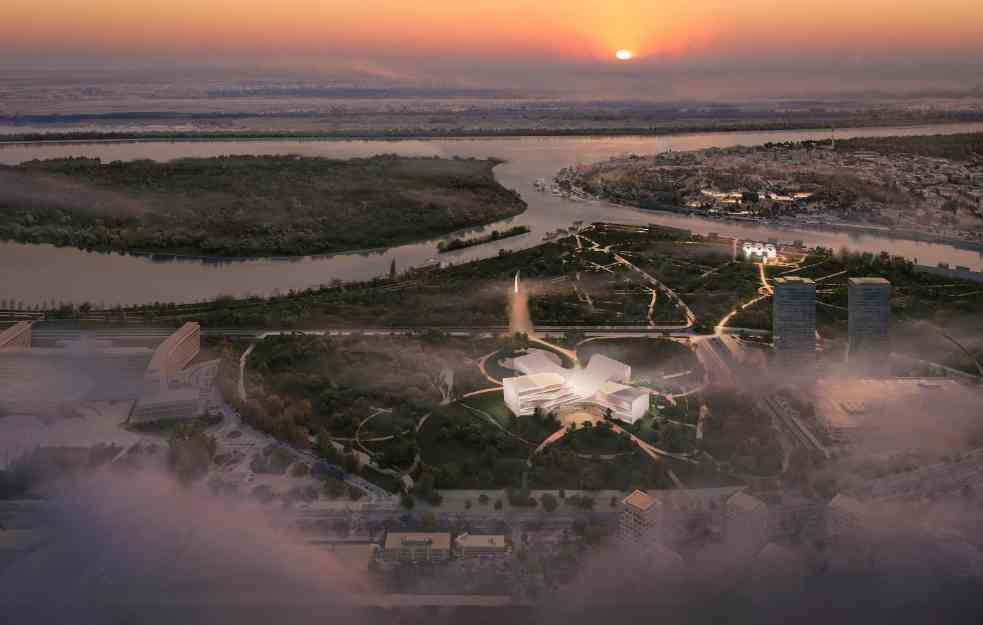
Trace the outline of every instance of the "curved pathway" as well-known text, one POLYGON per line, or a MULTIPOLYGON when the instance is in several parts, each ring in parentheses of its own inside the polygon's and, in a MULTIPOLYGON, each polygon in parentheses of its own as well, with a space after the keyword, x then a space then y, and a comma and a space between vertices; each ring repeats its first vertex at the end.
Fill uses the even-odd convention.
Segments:
MULTIPOLYGON (((627 267, 640 275, 657 290, 662 290, 677 306, 683 313, 686 319, 686 323, 676 324, 650 325, 651 329, 662 330, 681 330, 690 328, 696 323, 696 315, 675 291, 634 264, 618 253, 609 246, 604 247, 580 233, 574 235, 579 242, 581 238, 590 244, 590 250, 611 255, 615 262, 627 267)), ((601 268, 610 271, 606 266, 601 268)))
POLYGON ((247 360, 249 356, 256 346, 255 342, 248 347, 240 357, 239 368, 238 393, 240 400, 244 402, 248 399, 245 384, 245 372, 247 360))
MULTIPOLYGON (((354 434, 354 441, 363 451, 371 456, 372 452, 363 445, 363 442, 372 442, 368 439, 360 439, 360 432, 364 425, 377 416, 384 413, 392 413, 392 409, 375 409, 377 410, 365 418, 359 423, 354 434)), ((394 439, 395 435, 394 434, 375 439, 377 441, 382 441, 394 439)))

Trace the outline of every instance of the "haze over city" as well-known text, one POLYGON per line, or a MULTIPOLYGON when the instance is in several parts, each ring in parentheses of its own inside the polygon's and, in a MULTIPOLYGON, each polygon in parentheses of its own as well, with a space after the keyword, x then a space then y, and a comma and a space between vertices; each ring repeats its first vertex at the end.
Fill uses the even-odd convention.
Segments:
POLYGON ((977 3, 958 0, 895 3, 887 0, 777 3, 770 1, 677 3, 618 0, 601 4, 514 0, 457 3, 449 0, 350 2, 290 0, 272 6, 250 0, 231 7, 224 2, 173 2, 155 6, 151 15, 142 5, 123 2, 31 2, 11 0, 0 11, 0 45, 4 67, 182 67, 262 68, 367 81, 393 81, 407 84, 556 90, 594 96, 711 97, 716 94, 770 96, 867 91, 910 91, 928 88, 979 88, 978 67, 983 55, 983 11, 977 3), (630 63, 615 58, 618 49, 634 53, 630 63))

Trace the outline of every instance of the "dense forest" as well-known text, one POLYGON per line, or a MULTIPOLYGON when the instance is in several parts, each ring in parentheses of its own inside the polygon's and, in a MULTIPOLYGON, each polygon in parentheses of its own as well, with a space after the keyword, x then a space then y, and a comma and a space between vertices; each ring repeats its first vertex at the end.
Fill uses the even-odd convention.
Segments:
POLYGON ((521 213, 526 206, 517 194, 496 183, 492 171, 498 160, 407 158, 387 155, 364 159, 339 160, 292 156, 232 156, 159 162, 147 160, 104 163, 97 159, 75 158, 32 161, 0 169, 0 239, 105 250, 169 252, 178 254, 224 256, 283 256, 328 253, 394 245, 439 236, 460 229, 486 224, 521 213))
POLYGON ((975 158, 983 159, 983 133, 965 133, 961 134, 912 136, 873 137, 864 137, 837 141, 837 150, 871 151, 889 155, 894 154, 912 154, 929 157, 944 158, 959 161, 973 160, 975 158))

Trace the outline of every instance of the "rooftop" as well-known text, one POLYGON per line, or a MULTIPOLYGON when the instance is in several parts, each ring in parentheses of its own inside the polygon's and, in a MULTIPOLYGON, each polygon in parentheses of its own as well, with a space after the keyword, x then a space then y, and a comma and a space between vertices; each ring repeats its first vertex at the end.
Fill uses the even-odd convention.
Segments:
POLYGON ((879 277, 854 277, 849 279, 849 283, 859 285, 882 285, 889 286, 892 284, 887 279, 879 277))
POLYGON ((527 354, 514 358, 513 365, 515 369, 525 374, 552 373, 562 374, 570 372, 563 368, 555 355, 546 352, 542 350, 533 348, 528 350, 527 354))
POLYGON ((384 548, 387 550, 398 549, 406 547, 423 546, 428 546, 433 549, 446 550, 450 548, 450 534, 446 532, 425 533, 419 532, 388 532, 386 538, 384 548))
POLYGON ((465 533, 460 535, 455 539, 455 543, 459 546, 465 548, 503 548, 506 546, 505 535, 476 535, 465 533))
POLYGON ((787 277, 783 277, 777 278, 773 281, 777 284, 806 285, 811 285, 815 283, 812 279, 795 276, 789 276, 787 277))
POLYGON ((637 509, 642 512, 646 512, 654 505, 658 503, 658 499, 640 490, 636 490, 623 500, 624 504, 637 509))
POLYGON ((599 391, 604 394, 614 399, 625 401, 630 403, 640 397, 650 395, 649 391, 641 388, 625 385, 613 382, 607 382, 600 387, 599 391))
POLYGON ((565 378, 559 374, 555 373, 537 373, 535 374, 505 379, 515 385, 517 391, 520 392, 562 385, 566 382, 565 378))

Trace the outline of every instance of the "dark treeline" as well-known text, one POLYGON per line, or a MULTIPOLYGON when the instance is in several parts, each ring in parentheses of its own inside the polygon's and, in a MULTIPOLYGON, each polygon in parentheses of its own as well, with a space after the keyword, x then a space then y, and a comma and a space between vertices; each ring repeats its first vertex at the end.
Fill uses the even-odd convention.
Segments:
POLYGON ((340 160, 291 156, 235 156, 158 162, 147 160, 105 163, 97 159, 74 158, 27 162, 15 167, 0 167, 0 239, 101 250, 166 252, 216 256, 297 256, 384 247, 438 236, 456 230, 490 223, 523 212, 525 205, 516 193, 499 185, 492 173, 496 160, 408 158, 389 155, 363 159, 340 160))
POLYGON ((463 239, 454 238, 447 242, 442 242, 437 245, 440 252, 448 252, 475 246, 509 237, 526 234, 530 232, 528 226, 516 226, 503 231, 493 230, 487 235, 463 239))
POLYGON ((887 155, 898 154, 911 154, 962 161, 977 158, 983 159, 983 133, 965 133, 963 134, 918 136, 866 137, 837 141, 837 150, 872 151, 887 155))

